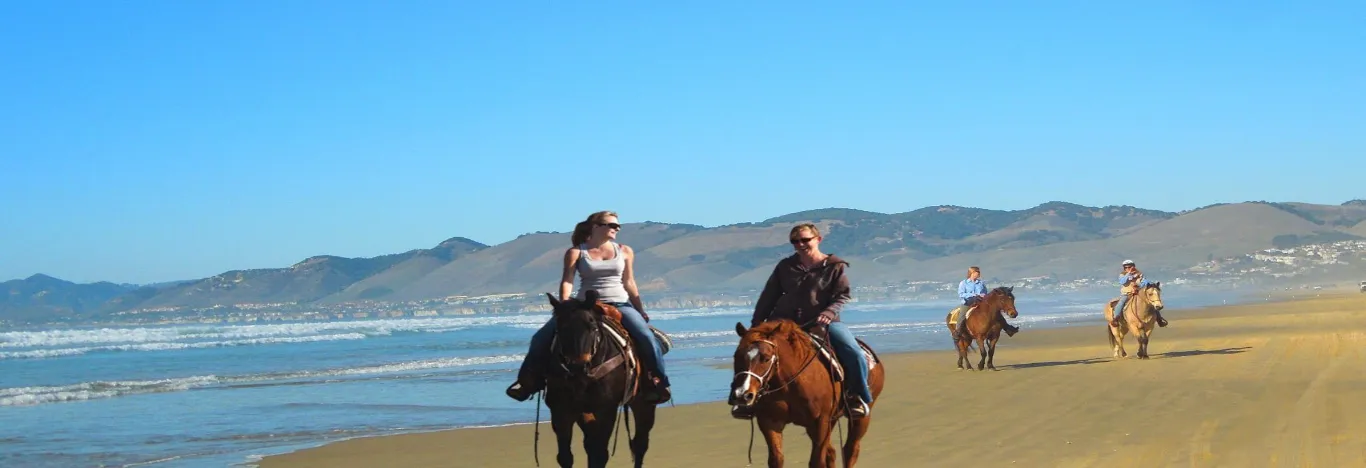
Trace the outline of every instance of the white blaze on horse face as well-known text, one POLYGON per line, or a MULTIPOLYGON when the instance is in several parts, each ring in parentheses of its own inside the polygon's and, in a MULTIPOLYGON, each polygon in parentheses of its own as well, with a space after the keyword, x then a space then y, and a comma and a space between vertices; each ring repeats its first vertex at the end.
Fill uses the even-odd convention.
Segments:
MULTIPOLYGON (((751 382, 755 378, 751 373, 746 373, 744 382, 734 390, 734 394, 737 399, 742 399, 744 394, 750 388, 751 382)), ((749 369, 753 369, 755 361, 759 355, 759 351, 757 345, 752 345, 750 349, 745 353, 750 363, 749 369)))

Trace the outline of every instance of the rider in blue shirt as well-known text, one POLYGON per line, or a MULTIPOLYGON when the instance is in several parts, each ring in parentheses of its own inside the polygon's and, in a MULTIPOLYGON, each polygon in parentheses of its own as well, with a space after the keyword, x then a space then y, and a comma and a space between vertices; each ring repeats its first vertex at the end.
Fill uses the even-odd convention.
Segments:
MULTIPOLYGON (((1141 271, 1137 269, 1135 262, 1132 260, 1126 260, 1121 263, 1122 271, 1118 279, 1121 289, 1121 294, 1114 310, 1113 317, 1117 318, 1122 316, 1124 309, 1132 295, 1138 294, 1139 290, 1148 284, 1141 271)), ((1165 327, 1169 324, 1161 315, 1160 311, 1155 311, 1157 322, 1160 327, 1165 327)))
MULTIPOLYGON (((970 266, 966 279, 960 282, 958 289, 958 295, 963 304, 958 307, 961 311, 958 318, 956 329, 959 337, 965 337, 964 323, 967 315, 966 311, 979 302, 985 297, 988 291, 980 277, 980 268, 976 266, 970 266)), ((1005 321, 1002 316, 1002 328, 1009 336, 1013 336, 1019 329, 1005 321)))

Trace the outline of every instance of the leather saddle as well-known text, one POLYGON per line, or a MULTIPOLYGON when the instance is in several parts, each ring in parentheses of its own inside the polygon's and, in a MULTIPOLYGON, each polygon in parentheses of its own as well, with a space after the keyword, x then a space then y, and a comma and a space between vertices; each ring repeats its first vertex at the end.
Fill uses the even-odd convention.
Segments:
MULTIPOLYGON (((813 344, 819 353, 820 359, 830 373, 831 372, 837 382, 843 382, 845 377, 845 371, 833 349, 824 339, 816 334, 809 334, 813 344)), ((876 355, 868 345, 861 339, 855 338, 868 365, 869 370, 873 369, 878 361, 876 355)))

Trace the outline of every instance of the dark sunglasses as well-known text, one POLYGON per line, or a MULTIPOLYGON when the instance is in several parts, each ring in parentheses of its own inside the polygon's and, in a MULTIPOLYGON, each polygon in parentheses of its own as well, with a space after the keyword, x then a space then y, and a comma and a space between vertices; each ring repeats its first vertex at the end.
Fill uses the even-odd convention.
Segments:
POLYGON ((598 223, 598 226, 604 226, 610 228, 610 229, 619 230, 622 228, 621 224, 615 223, 598 223))
POLYGON ((798 238, 790 239, 790 243, 794 245, 806 244, 810 242, 816 238, 814 237, 807 237, 805 238, 798 238))

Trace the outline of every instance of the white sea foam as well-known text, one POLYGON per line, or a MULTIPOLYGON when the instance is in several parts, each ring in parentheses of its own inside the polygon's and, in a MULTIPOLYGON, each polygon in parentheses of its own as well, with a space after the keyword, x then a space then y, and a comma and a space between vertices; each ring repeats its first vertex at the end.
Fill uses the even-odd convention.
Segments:
POLYGON ((262 383, 344 376, 378 375, 418 370, 450 368, 521 361, 523 355, 489 356, 433 359, 344 368, 233 376, 221 376, 211 375, 153 380, 129 381, 98 381, 59 386, 41 386, 0 388, 0 406, 23 406, 50 403, 108 398, 137 394, 171 392, 225 385, 262 383))
POLYGON ((153 327, 127 327, 88 329, 67 329, 9 332, 0 333, 0 348, 46 347, 114 343, 133 343, 254 338, 313 335, 333 333, 363 333, 369 336, 381 336, 401 332, 448 332, 483 326, 543 323, 546 318, 542 316, 524 315, 489 315, 465 317, 394 319, 324 322, 311 322, 245 325, 196 325, 153 327))
POLYGON ((286 343, 295 343, 366 339, 367 335, 360 333, 346 333, 341 334, 272 338, 260 338, 235 340, 183 343, 177 342, 160 342, 92 347, 62 348, 4 352, 0 352, 0 359, 43 358, 77 355, 100 351, 160 351, 238 346, 286 343))

